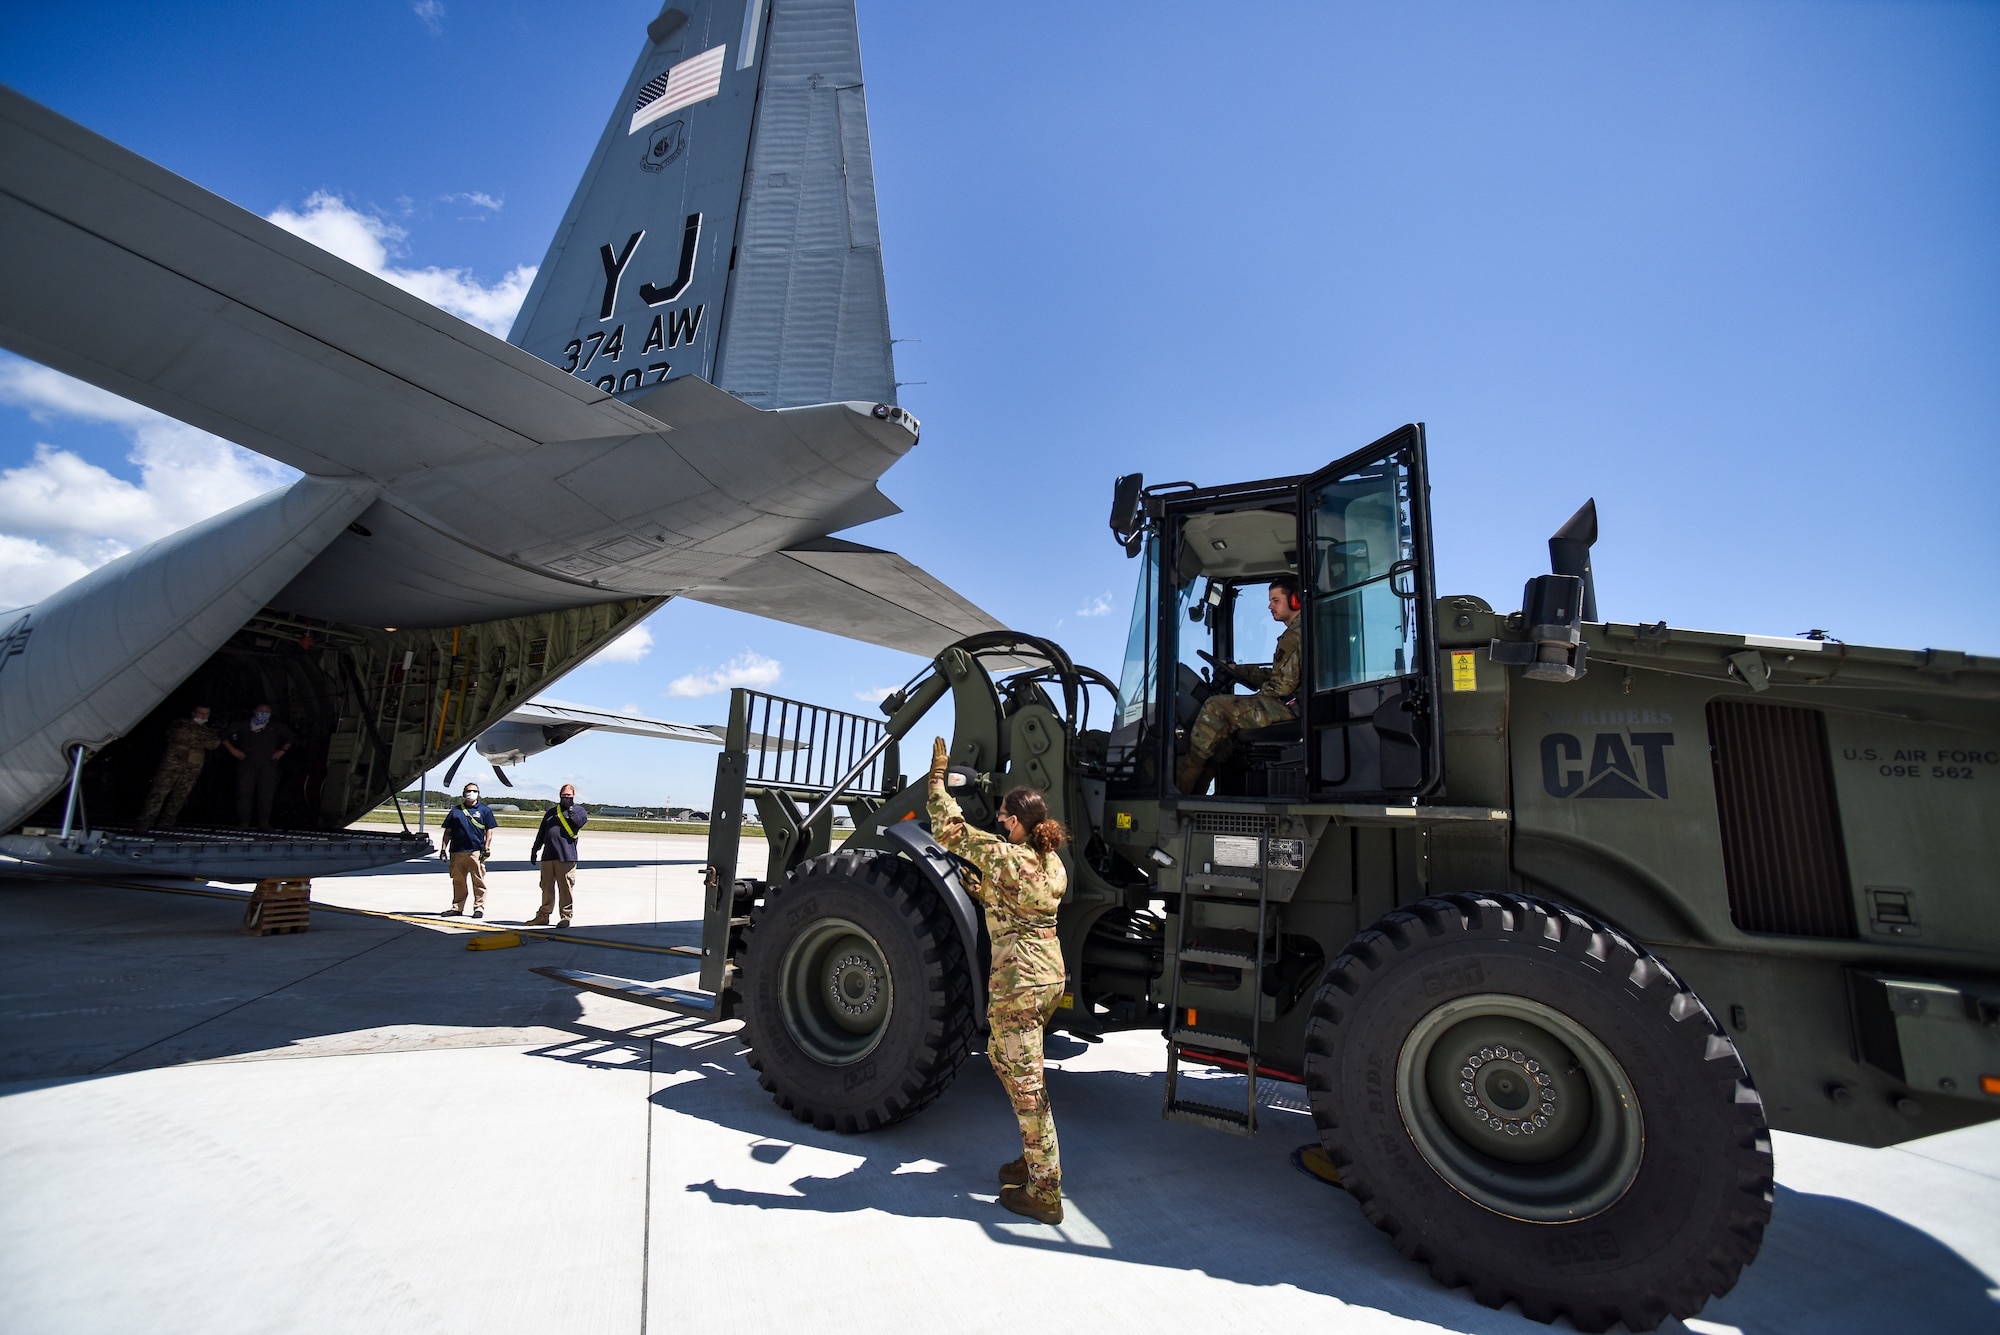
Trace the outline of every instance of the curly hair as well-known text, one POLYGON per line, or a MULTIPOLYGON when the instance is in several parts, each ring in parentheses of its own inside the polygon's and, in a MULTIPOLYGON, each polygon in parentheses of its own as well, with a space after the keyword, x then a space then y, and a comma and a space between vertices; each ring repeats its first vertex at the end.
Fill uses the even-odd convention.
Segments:
POLYGON ((1061 849, 1070 837, 1061 822, 1049 818, 1046 800, 1041 791, 1031 788, 1017 788, 1006 792, 1000 804, 1001 811, 1021 822, 1027 832, 1027 843, 1039 854, 1047 855, 1061 849))

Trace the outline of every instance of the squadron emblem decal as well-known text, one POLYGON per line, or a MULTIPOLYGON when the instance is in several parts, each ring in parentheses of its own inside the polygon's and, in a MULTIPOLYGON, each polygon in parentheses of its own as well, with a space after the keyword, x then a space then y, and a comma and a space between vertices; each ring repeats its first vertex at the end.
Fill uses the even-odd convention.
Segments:
POLYGON ((11 659, 25 651, 33 629, 30 624, 30 614, 24 613, 0 633, 0 670, 4 670, 5 666, 11 659))
POLYGON ((641 170, 657 174, 681 156, 687 145, 687 128, 684 121, 677 119, 655 126, 650 135, 647 148, 640 161, 641 170))

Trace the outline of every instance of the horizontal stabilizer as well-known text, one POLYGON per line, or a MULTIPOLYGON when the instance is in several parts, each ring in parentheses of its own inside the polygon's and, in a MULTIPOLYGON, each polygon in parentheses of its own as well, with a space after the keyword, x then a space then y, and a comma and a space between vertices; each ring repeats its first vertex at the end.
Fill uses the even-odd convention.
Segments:
POLYGON ((540 358, 487 334, 8 89, 0 90, 0 303, 1 346, 311 474, 389 479, 458 460, 490 460, 530 451, 540 444, 660 431, 660 424, 540 358))
POLYGON ((834 538, 821 538, 761 558, 727 580, 686 590, 685 597, 928 657, 967 635, 1006 629, 991 616, 900 555, 834 538))

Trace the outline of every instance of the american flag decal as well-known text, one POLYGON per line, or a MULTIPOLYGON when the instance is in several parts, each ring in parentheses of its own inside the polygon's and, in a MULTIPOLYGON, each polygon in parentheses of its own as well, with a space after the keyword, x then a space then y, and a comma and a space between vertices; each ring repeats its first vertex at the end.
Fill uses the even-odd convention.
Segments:
POLYGON ((628 135, 673 112, 718 95, 726 47, 724 43, 680 62, 642 86, 638 93, 628 135))

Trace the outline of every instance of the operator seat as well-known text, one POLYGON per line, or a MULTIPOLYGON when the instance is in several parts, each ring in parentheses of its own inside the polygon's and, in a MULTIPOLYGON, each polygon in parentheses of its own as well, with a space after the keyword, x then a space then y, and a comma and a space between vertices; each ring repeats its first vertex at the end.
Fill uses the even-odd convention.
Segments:
MULTIPOLYGON (((1233 736, 1234 748, 1217 779, 1217 795, 1295 798, 1305 797, 1306 751, 1302 719, 1296 719, 1263 727, 1238 730, 1233 736)), ((1289 703, 1296 714, 1299 702, 1294 700, 1289 703)))

